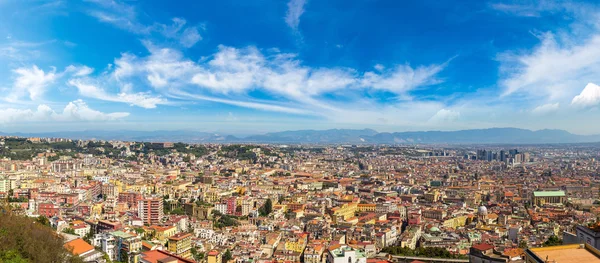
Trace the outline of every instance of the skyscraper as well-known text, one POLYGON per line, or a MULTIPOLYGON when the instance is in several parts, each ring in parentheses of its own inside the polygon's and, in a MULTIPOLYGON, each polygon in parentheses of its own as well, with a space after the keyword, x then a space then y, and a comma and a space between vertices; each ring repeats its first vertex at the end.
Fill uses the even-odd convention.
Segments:
POLYGON ((501 162, 505 162, 506 160, 506 153, 503 149, 502 151, 501 149, 499 159, 501 162))

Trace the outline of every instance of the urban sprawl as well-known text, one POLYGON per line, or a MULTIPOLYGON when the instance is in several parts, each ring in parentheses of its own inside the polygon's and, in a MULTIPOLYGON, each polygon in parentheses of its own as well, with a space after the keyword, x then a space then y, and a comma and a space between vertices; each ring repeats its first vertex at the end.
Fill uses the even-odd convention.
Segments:
POLYGON ((257 145, 160 143, 39 138, 0 137, 0 202, 22 215, 46 224, 64 238, 64 247, 87 262, 163 262, 243 263, 254 262, 353 263, 420 262, 600 262, 600 198, 600 144, 511 145, 257 145))

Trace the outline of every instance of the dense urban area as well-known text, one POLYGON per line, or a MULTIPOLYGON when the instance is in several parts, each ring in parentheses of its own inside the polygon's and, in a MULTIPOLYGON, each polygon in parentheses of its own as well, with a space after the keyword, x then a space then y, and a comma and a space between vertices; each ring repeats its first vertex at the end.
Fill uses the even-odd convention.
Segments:
POLYGON ((39 138, 0 137, 0 200, 0 262, 195 262, 212 263, 281 262, 327 263, 445 262, 596 262, 600 253, 600 200, 600 146, 592 144, 513 145, 275 145, 157 143, 39 138), (42 249, 26 244, 47 239, 57 243, 54 259, 47 255, 52 248, 42 249))

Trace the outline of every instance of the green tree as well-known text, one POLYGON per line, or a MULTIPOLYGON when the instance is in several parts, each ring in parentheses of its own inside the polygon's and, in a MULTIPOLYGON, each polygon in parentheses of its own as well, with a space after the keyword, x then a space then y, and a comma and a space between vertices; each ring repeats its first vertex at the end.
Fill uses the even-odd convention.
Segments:
POLYGON ((272 211, 272 202, 270 198, 259 208, 259 212, 261 216, 268 216, 272 211))
POLYGON ((223 254, 222 258, 222 262, 226 263, 227 262, 233 258, 230 250, 228 248, 224 254, 223 254))
POLYGON ((434 247, 430 247, 424 248, 420 247, 414 250, 410 249, 411 248, 396 246, 386 247, 382 249, 382 252, 387 253, 394 255, 413 256, 425 257, 438 258, 465 258, 465 256, 457 254, 454 254, 443 248, 434 247))
POLYGON ((528 247, 527 241, 523 240, 522 239, 519 243, 519 246, 518 247, 523 249, 527 249, 528 247))
POLYGON ((73 228, 66 228, 61 232, 68 234, 76 235, 76 234, 73 228))
POLYGON ((64 262, 68 263, 79 262, 83 262, 80 258, 71 254, 67 249, 63 247, 63 239, 51 228, 46 225, 41 223, 45 217, 41 217, 37 219, 33 219, 11 213, 10 208, 0 209, 0 262, 15 262, 19 263, 24 262, 64 262))
POLYGON ((548 240, 543 243, 543 246, 553 246, 562 245, 562 240, 557 237, 556 235, 552 235, 552 236, 548 238, 548 240))
POLYGON ((50 226, 50 222, 48 218, 42 215, 40 216, 38 216, 36 220, 39 223, 45 226, 50 226))
POLYGON ((176 208, 172 210, 171 209, 170 214, 179 215, 184 215, 185 213, 185 211, 181 208, 176 208))
POLYGON ((83 238, 86 242, 91 243, 92 237, 93 239, 94 233, 91 231, 87 233, 83 238))
POLYGON ((200 252, 194 247, 190 249, 193 259, 199 262, 203 260, 205 255, 203 252, 200 252))
POLYGON ((10 250, 8 251, 4 251, 0 252, 0 263, 28 263, 28 260, 27 260, 22 257, 21 256, 18 251, 14 250, 10 250))

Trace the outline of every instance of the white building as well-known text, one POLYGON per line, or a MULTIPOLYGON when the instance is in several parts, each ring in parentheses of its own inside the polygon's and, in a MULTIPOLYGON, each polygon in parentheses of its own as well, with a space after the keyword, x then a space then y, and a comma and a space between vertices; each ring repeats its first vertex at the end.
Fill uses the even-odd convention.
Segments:
POLYGON ((219 203, 220 204, 216 204, 214 207, 215 210, 218 211, 222 214, 226 214, 227 212, 227 204, 219 203))
POLYGON ((83 224, 75 226, 72 227, 76 235, 81 236, 79 237, 84 237, 89 233, 90 233, 91 228, 90 225, 86 224, 83 224))
POLYGON ((366 263, 367 259, 363 252, 359 250, 353 249, 352 247, 345 245, 341 245, 340 247, 330 250, 327 254, 326 263, 366 263))
POLYGON ((114 236, 109 233, 100 233, 95 235, 91 242, 93 246, 101 248, 100 249, 100 250, 107 254, 109 258, 111 261, 116 259, 118 250, 116 244, 117 241, 114 236))

